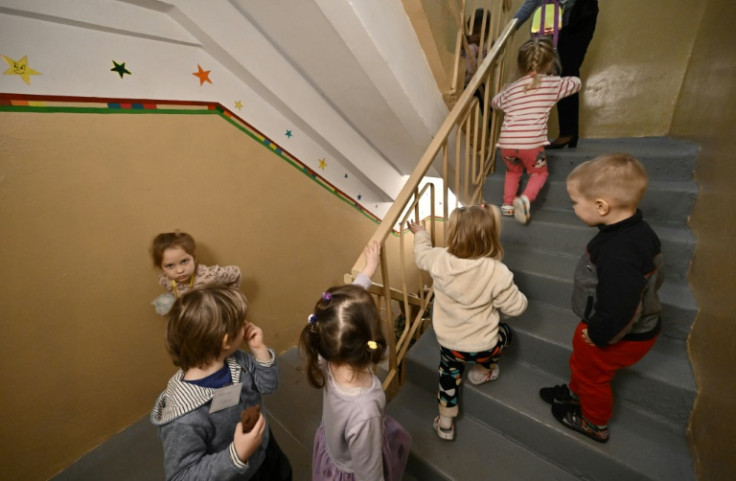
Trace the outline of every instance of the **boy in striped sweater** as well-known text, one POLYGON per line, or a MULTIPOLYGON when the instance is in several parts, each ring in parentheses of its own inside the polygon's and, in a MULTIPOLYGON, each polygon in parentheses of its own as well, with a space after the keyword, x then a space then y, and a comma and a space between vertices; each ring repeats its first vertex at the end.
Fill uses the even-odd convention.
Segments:
POLYGON ((165 391, 158 397, 151 414, 151 421, 156 426, 163 445, 166 481, 197 481, 205 479, 252 481, 292 481, 292 472, 289 460, 279 447, 263 415, 258 413, 255 425, 246 427, 241 417, 244 411, 262 403, 261 394, 274 393, 278 384, 278 369, 275 353, 265 345, 262 329, 246 320, 247 304, 245 296, 236 289, 213 285, 191 289, 176 300, 168 314, 166 347, 175 365, 181 368, 170 380, 165 391), (249 354, 240 349, 242 344, 248 347, 249 354))
POLYGON ((547 163, 544 147, 549 144, 547 137, 547 125, 551 109, 560 99, 574 94, 581 89, 581 80, 576 77, 559 77, 553 73, 559 71, 559 59, 551 41, 545 37, 536 37, 530 39, 521 46, 518 55, 518 65, 521 78, 503 89, 492 99, 492 107, 504 111, 504 118, 497 146, 500 150, 507 168, 504 185, 504 197, 501 211, 503 215, 509 216, 513 215, 519 223, 526 224, 530 218, 530 205, 536 198, 548 177, 547 163), (521 177, 525 169, 530 176, 522 194, 517 196, 521 177))

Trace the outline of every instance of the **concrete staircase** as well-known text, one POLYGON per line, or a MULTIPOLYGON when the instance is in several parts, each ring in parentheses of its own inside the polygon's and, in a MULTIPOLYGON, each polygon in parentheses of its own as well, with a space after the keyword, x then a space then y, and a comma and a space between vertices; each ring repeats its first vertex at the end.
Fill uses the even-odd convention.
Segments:
MULTIPOLYGON (((549 181, 532 207, 532 220, 526 227, 505 218, 501 237, 506 251, 505 261, 515 274, 517 283, 532 301, 525 315, 509 321, 516 334, 512 347, 500 362, 501 376, 498 381, 477 387, 465 383, 461 389, 461 415, 457 423, 457 437, 455 443, 443 443, 432 434, 431 421, 436 412, 438 345, 429 332, 412 349, 407 367, 408 383, 391 403, 388 411, 403 422, 414 436, 415 444, 409 468, 423 480, 488 479, 491 475, 496 479, 695 480, 685 432, 696 389, 686 352, 686 339, 697 308, 687 283, 687 271, 695 243, 686 220, 698 191, 691 177, 698 150, 694 145, 670 139, 583 140, 576 150, 549 151, 549 181), (578 321, 569 309, 573 269, 588 240, 598 231, 582 224, 574 215, 564 186, 567 173, 576 165, 599 154, 618 151, 630 152, 646 165, 651 183, 642 205, 645 217, 661 237, 665 259, 665 283, 660 292, 664 307, 664 331, 651 353, 630 369, 621 373, 614 382, 615 412, 610 426, 611 440, 603 446, 559 425, 538 395, 539 388, 568 381, 572 334, 578 321)), ((489 177, 484 190, 484 200, 501 203, 504 167, 489 177)))
MULTIPOLYGON (((695 480, 685 429, 696 391, 686 351, 686 338, 697 308, 687 283, 687 271, 695 243, 686 220, 698 191, 691 178, 698 150, 695 145, 666 138, 649 139, 599 140, 582 141, 576 150, 549 151, 550 178, 532 209, 532 220, 527 227, 505 218, 502 237, 506 253, 506 262, 514 272, 519 285, 532 301, 526 314, 509 321, 516 335, 511 350, 501 359, 501 379, 479 387, 463 383, 456 441, 440 441, 430 427, 437 410, 436 396, 439 349, 431 329, 411 349, 407 364, 407 382, 386 409, 413 434, 413 447, 406 478, 425 481, 485 479, 516 480, 695 480), (538 395, 538 388, 568 382, 571 338, 577 320, 569 309, 572 273, 577 259, 596 230, 583 225, 574 215, 565 188, 565 176, 574 166, 597 155, 616 151, 630 152, 644 163, 650 175, 650 186, 641 207, 663 243, 667 279, 660 293, 664 306, 664 330, 653 351, 631 369, 621 372, 614 384, 616 399, 609 443, 601 445, 559 425, 538 395)), ((306 386, 298 353, 293 349, 281 355, 282 382, 279 391, 267 401, 275 436, 288 452, 295 467, 305 469, 297 479, 307 479, 313 435, 320 420, 321 393, 306 386)), ((483 194, 486 201, 501 202, 503 169, 489 177, 483 194)))

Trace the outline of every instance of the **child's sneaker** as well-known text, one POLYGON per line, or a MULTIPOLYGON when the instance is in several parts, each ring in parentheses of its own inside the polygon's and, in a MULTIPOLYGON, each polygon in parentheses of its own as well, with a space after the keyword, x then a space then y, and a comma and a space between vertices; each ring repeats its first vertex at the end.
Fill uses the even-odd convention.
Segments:
POLYGON ((566 384, 562 384, 551 387, 541 388, 539 392, 541 399, 550 404, 570 404, 579 405, 579 401, 574 397, 566 384))
POLYGON ((501 212, 502 216, 514 216, 514 206, 509 204, 503 204, 501 207, 501 212))
POLYGON ((481 384, 498 379, 500 373, 500 369, 498 364, 493 364, 491 369, 486 369, 478 364, 474 364, 468 373, 468 381, 472 384, 477 385, 481 384))
POLYGON ((514 211, 514 215, 517 221, 523 224, 528 224, 530 217, 530 200, 524 195, 515 198, 513 203, 514 211))
POLYGON ((455 426, 454 421, 449 429, 445 429, 440 426, 440 416, 437 416, 434 420, 433 427, 437 434, 439 438, 450 441, 454 440, 455 434, 455 426))
POLYGON ((601 428, 591 423, 584 418, 581 413, 581 409, 579 405, 565 404, 553 404, 552 409, 552 413, 557 420, 564 426, 581 433, 598 442, 605 443, 609 441, 609 432, 606 426, 601 428))

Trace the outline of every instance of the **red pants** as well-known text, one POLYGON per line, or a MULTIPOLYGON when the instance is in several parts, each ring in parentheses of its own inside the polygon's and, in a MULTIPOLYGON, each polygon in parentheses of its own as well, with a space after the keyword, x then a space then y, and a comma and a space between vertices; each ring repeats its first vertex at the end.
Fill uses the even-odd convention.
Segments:
POLYGON ((643 358, 656 342, 656 337, 646 341, 623 341, 601 348, 587 344, 582 336, 582 330, 588 326, 584 323, 580 322, 574 334, 573 341, 573 352, 570 358, 571 380, 569 386, 570 390, 578 396, 583 416, 590 422, 597 425, 606 425, 611 417, 613 408, 613 395, 610 384, 617 371, 634 364, 643 358))
POLYGON ((543 146, 535 149, 501 149, 501 155, 507 167, 504 185, 504 194, 503 203, 511 205, 516 196, 524 169, 528 172, 529 178, 523 193, 532 202, 535 200, 541 188, 543 187, 548 176, 548 172, 545 151, 543 146))

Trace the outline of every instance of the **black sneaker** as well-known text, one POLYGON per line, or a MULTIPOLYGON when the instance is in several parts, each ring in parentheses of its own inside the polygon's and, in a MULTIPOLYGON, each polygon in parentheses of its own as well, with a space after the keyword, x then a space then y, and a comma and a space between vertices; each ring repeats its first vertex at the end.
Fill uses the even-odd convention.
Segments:
POLYGON ((609 439, 609 432, 607 428, 600 428, 588 421, 582 416, 580 406, 565 404, 554 404, 552 407, 552 415, 564 426, 581 433, 594 440, 601 443, 606 443, 609 439))
POLYGON ((542 400, 549 404, 568 404, 579 405, 579 401, 571 395, 571 393, 566 383, 561 385, 557 385, 553 387, 541 388, 539 393, 542 400))

